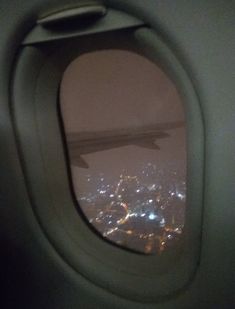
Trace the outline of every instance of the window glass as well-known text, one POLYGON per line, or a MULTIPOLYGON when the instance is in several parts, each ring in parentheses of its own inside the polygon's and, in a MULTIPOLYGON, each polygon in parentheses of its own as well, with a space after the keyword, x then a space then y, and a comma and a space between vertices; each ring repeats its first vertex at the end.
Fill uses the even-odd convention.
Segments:
POLYGON ((160 68, 146 58, 133 52, 122 50, 102 50, 81 55, 68 66, 62 78, 60 93, 60 107, 68 150, 73 187, 79 206, 90 224, 105 238, 118 245, 139 252, 147 254, 159 254, 173 247, 180 241, 184 226, 186 198, 186 138, 184 109, 179 95, 174 84, 160 68))

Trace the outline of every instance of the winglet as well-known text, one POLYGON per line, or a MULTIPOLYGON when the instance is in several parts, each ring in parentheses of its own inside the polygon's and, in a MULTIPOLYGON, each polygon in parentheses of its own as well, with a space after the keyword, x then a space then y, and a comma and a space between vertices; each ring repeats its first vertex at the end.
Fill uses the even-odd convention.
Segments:
POLYGON ((89 168, 89 166, 87 162, 80 156, 76 157, 72 157, 71 160, 71 165, 72 165, 82 168, 89 168))
POLYGON ((150 149, 156 150, 160 150, 160 147, 154 143, 154 140, 149 140, 151 141, 147 140, 149 141, 141 141, 137 143, 133 144, 139 147, 150 149))

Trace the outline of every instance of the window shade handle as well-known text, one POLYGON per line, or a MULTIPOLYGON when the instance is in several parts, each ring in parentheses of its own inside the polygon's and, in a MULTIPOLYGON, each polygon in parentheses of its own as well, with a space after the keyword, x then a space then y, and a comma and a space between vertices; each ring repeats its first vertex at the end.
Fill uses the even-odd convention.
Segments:
POLYGON ((37 24, 48 28, 52 26, 57 25, 60 23, 63 23, 72 21, 76 19, 78 21, 90 18, 100 18, 105 15, 107 11, 105 6, 101 4, 91 4, 89 5, 84 5, 79 7, 69 8, 59 11, 56 12, 41 18, 37 20, 37 24))

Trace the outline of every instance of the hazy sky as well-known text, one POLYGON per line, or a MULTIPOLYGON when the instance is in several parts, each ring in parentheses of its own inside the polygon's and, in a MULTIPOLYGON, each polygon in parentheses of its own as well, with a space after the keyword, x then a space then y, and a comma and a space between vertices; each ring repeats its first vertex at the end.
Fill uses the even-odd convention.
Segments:
MULTIPOLYGON (((136 127, 172 121, 184 120, 184 113, 181 101, 174 85, 169 79, 164 72, 146 58, 132 52, 120 50, 106 50, 84 54, 70 64, 65 72, 61 86, 61 108, 66 132, 97 131, 101 130, 136 127)), ((163 168, 170 163, 175 162, 179 170, 185 171, 185 128, 168 131, 172 136, 155 142, 162 147, 160 151, 146 149, 131 145, 117 149, 99 152, 85 156, 90 165, 90 173, 104 172, 108 175, 114 170, 119 173, 120 168, 127 167, 132 174, 137 166, 145 162, 152 162, 163 168)), ((87 170, 74 167, 76 182, 87 170)))
POLYGON ((66 125, 66 131, 102 130, 152 124, 180 120, 184 118, 183 111, 178 94, 173 84, 160 69, 146 58, 132 52, 117 50, 105 50, 82 55, 70 64, 64 75, 61 87, 61 105, 66 125))

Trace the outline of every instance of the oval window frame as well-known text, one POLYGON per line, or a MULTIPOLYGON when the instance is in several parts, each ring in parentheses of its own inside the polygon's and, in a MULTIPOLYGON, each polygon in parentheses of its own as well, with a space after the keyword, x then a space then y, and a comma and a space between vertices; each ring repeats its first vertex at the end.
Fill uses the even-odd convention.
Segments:
POLYGON ((203 189, 203 171, 204 133, 200 105, 194 88, 183 67, 168 47, 156 33, 148 28, 141 28, 136 30, 124 30, 116 32, 114 39, 112 33, 99 34, 62 41, 62 47, 59 54, 57 49, 61 42, 51 44, 28 46, 24 47, 19 56, 14 78, 14 92, 13 104, 15 125, 24 165, 24 169, 33 204, 35 214, 48 238, 55 248, 73 269, 98 285, 113 293, 123 297, 141 301, 154 301, 179 291, 189 283, 196 271, 200 256, 201 220, 203 189), (176 250, 175 254, 158 256, 144 256, 122 250, 107 243, 93 234, 81 218, 75 216, 74 200, 71 195, 71 190, 67 175, 67 169, 60 127, 58 120, 57 109, 58 88, 63 71, 71 60, 78 56, 78 52, 86 52, 107 47, 119 47, 137 51, 158 64, 175 83, 184 100, 187 126, 187 144, 188 160, 187 164, 188 202, 186 209, 185 229, 190 232, 185 237, 186 246, 180 253, 176 250), (71 49, 75 43, 78 50, 71 49), (169 270, 169 262, 174 263, 169 270), (76 232, 79 225, 79 234, 76 232))
MULTIPOLYGON (((91 159, 92 167, 86 160, 86 153, 79 153, 79 151, 75 150, 76 158, 72 155, 72 159, 71 157, 70 148, 67 134, 69 134, 71 129, 74 134, 78 133, 81 139, 80 133, 88 131, 89 133, 94 132, 94 124, 96 120, 92 116, 91 124, 89 124, 89 116, 86 105, 91 100, 92 104, 91 115, 94 115, 93 112, 98 106, 98 112, 102 110, 101 114, 97 115, 97 118, 105 124, 104 118, 102 118, 103 113, 109 114, 108 118, 112 121, 121 121, 120 117, 117 113, 121 112, 121 117, 125 117, 126 121, 130 121, 131 114, 129 110, 129 116, 124 115, 122 111, 122 104, 120 110, 118 109, 113 115, 112 113, 115 108, 114 103, 119 107, 119 102, 113 103, 112 98, 115 94, 116 90, 118 96, 121 101, 125 102, 125 106, 129 104, 128 100, 124 96, 120 97, 118 89, 124 89, 125 95, 129 90, 128 85, 120 81, 120 77, 123 81, 125 77, 119 73, 119 83, 122 83, 120 88, 120 84, 115 83, 115 87, 112 86, 112 81, 106 80, 105 82, 105 75, 100 77, 104 83, 99 86, 98 94, 99 98, 101 91, 105 97, 106 93, 102 92, 103 87, 105 87, 105 91, 111 92, 107 88, 107 84, 112 87, 112 93, 108 99, 110 103, 107 107, 112 109, 109 111, 102 109, 102 98, 100 98, 98 102, 94 95, 97 91, 93 82, 91 88, 92 98, 89 98, 89 84, 84 84, 82 73, 78 71, 82 68, 83 74, 93 76, 92 79, 99 80, 99 77, 97 76, 96 69, 94 65, 94 61, 98 61, 97 65, 100 67, 99 61, 105 62, 105 56, 113 58, 111 62, 106 62, 113 68, 111 69, 106 65, 105 74, 111 74, 111 70, 115 72, 119 71, 119 65, 122 65, 122 61, 125 61, 125 66, 123 66, 124 72, 129 71, 132 85, 131 92, 135 97, 134 101, 139 100, 138 96, 142 94, 136 89, 136 85, 133 81, 135 80, 135 76, 140 75, 145 86, 140 91, 145 94, 142 98, 142 106, 148 115, 152 114, 155 119, 156 129, 164 134, 170 130, 169 137, 171 136, 171 133, 175 126, 183 129, 183 133, 180 137, 180 140, 183 144, 181 151, 183 158, 179 163, 182 168, 186 171, 186 139, 185 116, 184 107, 180 96, 175 86, 162 69, 159 68, 155 63, 140 55, 140 53, 130 52, 129 50, 112 49, 102 50, 94 52, 82 54, 68 65, 62 77, 60 91, 60 96, 58 102, 58 106, 61 120, 61 126, 65 140, 68 161, 70 180, 73 192, 78 209, 79 212, 84 218, 94 232, 98 233, 98 235, 112 244, 124 249, 141 254, 161 254, 160 243, 157 246, 157 240, 154 241, 154 247, 148 252, 144 249, 147 243, 144 239, 139 238, 139 243, 135 237, 135 242, 133 246, 132 235, 126 238, 126 234, 122 234, 117 238, 119 236, 109 237, 108 235, 104 236, 104 232, 113 228, 113 223, 110 228, 107 221, 105 226, 101 218, 98 222, 102 222, 100 226, 95 225, 96 218, 100 218, 99 214, 93 208, 96 205, 92 206, 93 211, 86 211, 90 208, 88 204, 95 204, 94 199, 98 202, 101 197, 104 204, 116 202, 113 198, 109 199, 109 196, 102 192, 102 196, 98 197, 96 193, 100 187, 100 185, 97 173, 93 176, 96 177, 96 182, 92 181, 92 186, 88 186, 83 183, 87 180, 83 172, 89 173, 89 181, 92 180, 92 174, 98 167, 95 161, 96 152, 87 153, 88 157, 92 155, 91 159), (171 119, 171 123, 167 118, 164 122, 162 117, 167 116, 170 107, 167 108, 163 106, 169 102, 159 97, 159 95, 156 91, 154 95, 150 95, 152 99, 152 107, 144 105, 145 99, 149 95, 145 89, 147 87, 145 79, 152 84, 152 91, 155 86, 159 89, 156 83, 160 82, 161 86, 164 82, 168 87, 170 94, 174 93, 174 96, 171 100, 171 105, 173 109, 175 103, 176 109, 180 114, 182 114, 180 119, 171 119), (155 72, 155 77, 148 78, 148 73, 140 70, 139 65, 144 69, 148 68, 150 72, 155 72), (82 99, 79 94, 78 88, 83 92, 86 88, 86 97, 83 97, 84 102, 81 102, 82 99), (82 122, 84 127, 81 132, 76 129, 79 125, 78 121, 82 122), (69 84, 72 81, 73 88, 69 88, 71 92, 76 94, 71 97, 68 90, 69 84), (132 64, 130 69, 125 57, 132 62, 135 62, 135 66, 132 64), (172 123, 173 128, 163 128, 165 122, 170 126, 172 123), (93 202, 89 201, 90 199, 87 194, 91 194, 92 191, 94 195, 92 198, 93 202), (161 107, 161 116, 157 116, 159 104, 161 107), (72 130, 69 122, 72 117, 73 123, 72 130), (83 190, 83 195, 80 201, 80 189, 83 190), (84 164, 80 164, 80 154, 81 156, 81 160, 84 160, 84 164), (89 57, 93 65, 89 66, 89 57), (123 239, 126 244, 120 244, 123 239), (72 102, 68 100, 68 96, 71 98, 72 102), (118 64, 116 64, 117 61, 116 56, 119 60, 118 64), (155 103, 159 101, 163 101, 163 103, 155 103), (148 107, 151 111, 147 112, 148 107), (88 116, 85 118, 83 113, 88 116), (70 80, 73 75, 73 81, 70 80), (86 65, 84 65, 83 60, 85 61, 86 65), (84 201, 87 196, 88 200, 84 201), (66 75, 68 70, 70 73, 66 75), (135 72, 137 69, 139 73, 135 72), (154 105, 156 109, 154 112, 154 105), (77 168, 79 168, 79 173, 77 169, 77 168), (75 90, 76 86, 78 89, 75 90), (156 118, 158 119, 156 123, 156 118), (159 130, 158 125, 160 125, 159 130)), ((138 217, 134 220, 135 224, 132 219, 128 220, 126 225, 115 226, 115 230, 120 229, 124 232, 127 228, 132 230, 133 234, 142 232, 145 237, 147 237, 148 233, 156 233, 155 236, 162 235, 163 231, 153 232, 153 226, 154 222, 158 226, 157 221, 148 220, 148 216, 147 215, 150 204, 146 204, 143 211, 146 211, 146 217, 142 218, 138 217), (145 224, 150 224, 151 228, 144 227, 145 224), (140 229, 135 225, 140 225, 140 229), (131 228, 133 223, 133 229, 131 228)), ((148 154, 153 153, 149 162, 156 164, 157 168, 161 167, 161 161, 155 161, 161 153, 156 149, 149 149, 147 144, 144 148, 138 146, 138 141, 133 143, 133 139, 130 139, 127 146, 124 142, 124 146, 131 147, 136 147, 135 143, 137 144, 136 152, 138 153, 142 152, 148 154)), ((110 177, 111 175, 109 170, 115 171, 115 166, 111 167, 108 169, 103 166, 100 172, 103 176, 102 188, 104 184, 106 175, 111 179, 106 188, 101 190, 106 190, 113 194, 115 192, 109 190, 119 178, 114 179, 110 177)), ((136 172, 139 172, 138 178, 143 171, 140 171, 140 165, 143 169, 143 162, 146 160, 143 156, 142 160, 135 163, 135 172, 132 167, 132 173, 126 177, 137 175, 136 172)), ((148 182, 148 186, 152 183, 158 183, 160 186, 161 180, 156 174, 152 177, 147 177, 146 181, 148 182)), ((175 247, 179 247, 183 236, 181 232, 172 245, 166 251, 175 247)), ((136 113, 136 117, 138 117, 140 106, 132 102, 130 105, 131 113, 136 113)), ((124 133, 122 131, 124 129, 130 130, 129 123, 118 129, 114 128, 114 133, 121 129, 120 133, 124 133)), ((124 157, 121 157, 121 161, 125 160, 125 157, 129 157, 133 155, 135 150, 133 148, 132 152, 125 153, 124 157)), ((106 151, 103 152, 102 149, 98 151, 98 156, 103 156, 108 159, 106 151)), ((148 194, 145 193, 142 197, 139 196, 141 203, 148 199, 148 194)), ((169 227, 171 229, 170 219, 166 211, 165 215, 163 209, 162 213, 163 217, 168 217, 169 227)), ((183 209, 183 213, 185 214, 186 201, 184 201, 179 208, 183 209)), ((138 118, 140 122, 146 120, 143 109, 141 118, 138 118)), ((130 208, 128 205, 128 212, 133 212, 133 204, 130 200, 130 208)), ((100 204, 99 208, 105 216, 106 210, 100 204)), ((184 225, 184 215, 179 224, 180 228, 184 225)), ((117 150, 115 146, 111 149, 107 150, 112 153, 117 150)), ((126 162, 122 167, 123 169, 128 168, 129 163, 126 162)), ((169 200, 169 207, 174 207, 174 202, 169 200)), ((157 146, 161 140, 156 137, 155 142, 157 146)), ((179 179, 176 175, 176 187, 179 183, 179 179)), ((140 182, 140 188, 143 188, 142 185, 147 186, 146 184, 140 182)), ((122 173, 122 169, 119 172, 119 177, 123 177, 122 173)), ((154 191, 151 193, 149 190, 149 195, 153 198, 154 191)), ((169 159, 165 164, 165 168, 170 163, 169 159)), ((174 153, 175 147, 171 148, 170 152, 174 153)), ((140 84, 139 77, 136 77, 136 81, 140 84)), ((77 144, 76 140, 72 137, 73 143, 77 144)), ((137 131, 141 133, 142 131, 141 126, 137 131)), ((168 168, 168 171, 173 173, 174 170, 168 168)), ((181 180, 186 182, 186 175, 181 180)), ((137 212, 137 215, 140 216, 140 208, 137 212)), ((111 125, 109 122, 109 130, 112 130, 111 125)), ((106 220, 115 220, 115 215, 114 218, 108 219, 106 220)), ((169 146, 172 141, 167 141, 169 146)), ((176 145, 176 151, 180 149, 176 145)), ((101 73, 103 69, 103 65, 101 66, 101 73)), ((166 178, 164 174, 160 177, 166 178)), ((102 130, 106 130, 107 128, 103 127, 102 130)), ((103 138, 100 135, 96 138, 103 138)), ((155 125, 151 123, 150 126, 153 125, 153 129, 155 125)), ((114 73, 113 77, 115 80, 115 73, 114 73)), ((104 102, 108 101, 106 97, 104 102)), ((149 123, 144 125, 148 127, 149 123)), ((76 149, 79 145, 75 145, 76 149)), ((158 194, 156 190, 154 194, 158 194)), ((186 192, 184 190, 184 197, 186 192)), ((168 193, 164 192, 163 195, 168 193)), ((118 148, 120 150, 126 150, 118 148)), ((163 180, 164 183, 167 180, 163 180)))

